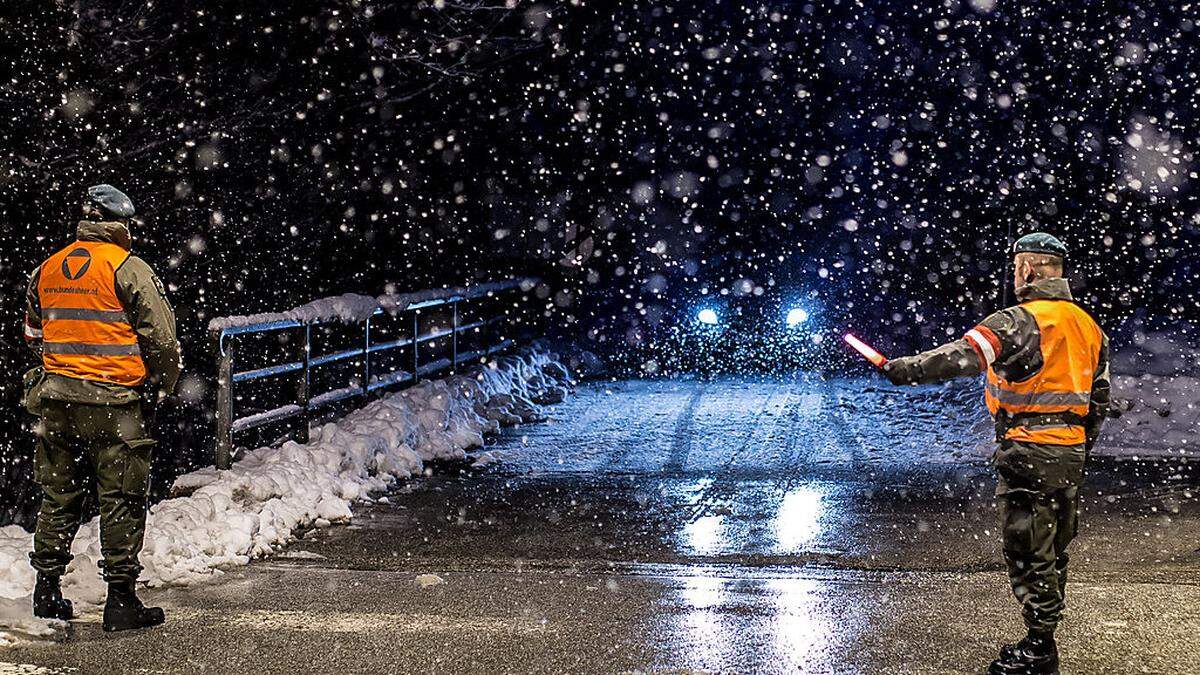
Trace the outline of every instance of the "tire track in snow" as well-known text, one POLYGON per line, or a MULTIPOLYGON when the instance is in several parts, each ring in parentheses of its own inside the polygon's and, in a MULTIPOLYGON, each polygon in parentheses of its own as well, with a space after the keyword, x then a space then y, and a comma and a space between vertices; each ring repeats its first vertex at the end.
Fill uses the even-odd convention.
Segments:
MULTIPOLYGON (((641 415, 630 415, 627 402, 632 396, 652 398, 661 391, 652 383, 633 381, 621 383, 592 383, 581 385, 576 394, 553 410, 550 423, 528 427, 518 432, 521 438, 519 464, 509 463, 500 469, 535 475, 570 472, 583 473, 620 473, 613 467, 624 458, 630 445, 637 445, 637 436, 641 429, 641 415)), ((501 441, 499 446, 514 445, 501 441)))
POLYGON ((781 470, 777 472, 780 477, 776 484, 781 499, 805 477, 806 469, 814 463, 814 452, 817 445, 816 441, 821 431, 819 427, 820 413, 824 408, 823 397, 810 391, 811 385, 806 381, 795 382, 796 400, 783 417, 785 424, 785 437, 780 454, 781 470))
POLYGON ((669 473, 676 473, 682 471, 687 462, 691 452, 693 442, 695 415, 700 401, 707 391, 707 383, 701 382, 691 395, 686 405, 677 418, 673 433, 672 442, 667 463, 663 466, 663 471, 669 473))
POLYGON ((649 463, 649 458, 667 448, 672 438, 668 433, 672 426, 668 419, 678 419, 679 413, 674 413, 695 383, 686 382, 665 383, 656 381, 647 383, 635 407, 624 407, 614 410, 603 419, 606 429, 602 437, 608 451, 605 462, 609 470, 625 462, 629 455, 635 450, 641 455, 636 462, 636 469, 642 472, 649 472, 658 465, 649 463), (680 384, 688 385, 686 389, 681 389, 680 384), (672 385, 664 388, 664 384, 672 385))
MULTIPOLYGON (((762 424, 763 418, 777 406, 773 404, 782 389, 784 394, 784 408, 792 397, 792 391, 781 383, 771 383, 771 388, 758 407, 752 419, 743 427, 748 429, 744 440, 715 471, 710 472, 716 476, 700 489, 696 500, 691 506, 691 512, 685 520, 689 522, 695 522, 706 515, 710 515, 719 502, 727 501, 727 497, 743 485, 743 481, 738 477, 732 476, 731 466, 740 459, 747 449, 756 446, 755 440, 766 425, 762 424)), ((727 510, 726 506, 715 511, 727 510)))
POLYGON ((848 450, 851 466, 859 466, 870 461, 868 457, 869 452, 861 436, 855 428, 855 424, 847 417, 847 410, 852 408, 844 397, 845 385, 843 380, 824 380, 823 387, 826 401, 832 399, 836 404, 832 406, 828 417, 831 421, 834 433, 841 449, 848 450))

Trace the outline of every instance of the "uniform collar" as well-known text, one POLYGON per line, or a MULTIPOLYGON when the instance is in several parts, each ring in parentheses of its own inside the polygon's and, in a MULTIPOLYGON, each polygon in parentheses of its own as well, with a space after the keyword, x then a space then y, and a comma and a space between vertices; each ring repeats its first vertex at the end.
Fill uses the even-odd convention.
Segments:
POLYGON ((79 221, 76 236, 81 241, 88 241, 103 242, 115 244, 128 251, 131 247, 131 237, 128 227, 123 223, 116 221, 85 221, 79 221))
POLYGON ((1064 277, 1039 279, 1017 288, 1015 292, 1018 299, 1023 302, 1028 301, 1045 299, 1050 300, 1073 300, 1068 281, 1064 277))

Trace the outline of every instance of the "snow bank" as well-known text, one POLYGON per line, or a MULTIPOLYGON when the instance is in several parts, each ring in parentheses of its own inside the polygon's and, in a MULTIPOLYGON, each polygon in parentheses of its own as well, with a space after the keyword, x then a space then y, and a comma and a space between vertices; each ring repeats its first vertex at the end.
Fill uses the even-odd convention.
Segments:
POLYGON ((1113 403, 1111 417, 1106 421, 1096 452, 1102 454, 1190 457, 1200 457, 1200 378, 1185 376, 1168 377, 1145 374, 1141 375, 1117 375, 1112 378, 1113 403))
MULTIPOLYGON (((255 449, 226 472, 205 468, 178 478, 175 488, 194 490, 189 496, 165 500, 150 508, 141 562, 146 566, 141 578, 151 586, 185 585, 216 576, 223 567, 246 564, 254 558, 276 551, 293 540, 296 528, 350 520, 352 502, 422 470, 424 461, 465 457, 465 450, 483 445, 483 434, 505 425, 541 419, 540 404, 562 401, 571 382, 566 369, 548 352, 538 349, 499 358, 471 374, 424 382, 375 401, 341 419, 313 430, 311 443, 255 449)), ((0 529, 0 645, 18 635, 47 635, 55 629, 55 622, 41 622, 30 619, 30 597, 35 576, 27 561, 33 536, 16 525, 0 529)), ((63 580, 64 595, 82 605, 102 603, 105 591, 96 566, 101 559, 97 519, 83 526, 71 549, 76 557, 63 580)))
POLYGON ((405 293, 388 293, 376 297, 354 294, 348 294, 318 299, 299 307, 282 312, 215 318, 210 321, 208 326, 209 332, 218 332, 225 329, 255 324, 288 321, 307 323, 327 321, 340 321, 346 323, 361 323, 381 309, 393 313, 400 312, 414 304, 453 297, 476 298, 501 291, 517 288, 527 291, 533 288, 538 280, 534 278, 522 278, 503 281, 483 283, 465 287, 454 287, 405 293))
POLYGON ((1111 363, 1113 404, 1110 418, 1106 422, 1096 449, 1097 454, 1128 456, 1200 457, 1200 352, 1200 326, 1183 321, 1151 329, 1144 326, 1142 321, 1134 319, 1115 329, 1112 339, 1114 350, 1111 363))

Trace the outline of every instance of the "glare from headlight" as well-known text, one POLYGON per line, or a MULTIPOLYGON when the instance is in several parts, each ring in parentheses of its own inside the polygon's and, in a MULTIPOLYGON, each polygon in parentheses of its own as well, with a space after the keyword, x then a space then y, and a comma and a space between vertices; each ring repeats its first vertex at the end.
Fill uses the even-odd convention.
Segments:
POLYGON ((702 324, 715 326, 719 323, 719 319, 715 311, 711 309, 703 309, 698 312, 696 319, 702 324))
POLYGON ((802 308, 793 308, 786 314, 786 325, 789 327, 793 327, 805 322, 809 317, 808 312, 802 308))

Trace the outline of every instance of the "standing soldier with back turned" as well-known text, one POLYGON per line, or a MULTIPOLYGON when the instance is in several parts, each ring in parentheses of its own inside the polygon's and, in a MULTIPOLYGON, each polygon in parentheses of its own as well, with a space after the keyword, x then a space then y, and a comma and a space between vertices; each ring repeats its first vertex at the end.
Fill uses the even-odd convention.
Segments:
POLYGON ((33 272, 27 293, 26 341, 44 363, 25 376, 25 405, 40 418, 34 476, 44 491, 30 561, 38 573, 33 599, 34 616, 67 620, 73 618, 72 604, 61 596, 60 579, 72 558, 70 547, 84 516, 89 493, 97 500, 100 513, 102 570, 109 589, 103 617, 103 630, 114 631, 157 625, 165 619, 161 609, 144 607, 134 592, 141 567, 138 558, 143 543, 152 441, 149 434, 155 404, 172 392, 182 367, 173 314, 161 282, 146 263, 129 253, 131 238, 129 223, 135 212, 131 199, 110 185, 90 187, 75 242, 58 251, 33 272))
POLYGON ((1020 238, 1014 246, 1014 283, 1020 304, 994 313, 970 331, 963 338, 918 355, 889 361, 883 370, 893 383, 919 384, 987 373, 986 402, 995 419, 998 447, 992 459, 998 474, 997 496, 1001 507, 1003 548, 1012 589, 1021 606, 1028 635, 1015 645, 1005 645, 987 672, 992 674, 1057 673, 1058 655, 1054 633, 1064 607, 1068 557, 1066 549, 1077 532, 1078 491, 1083 479, 1085 460, 1095 442, 1109 406, 1108 339, 1093 319, 1074 303, 1064 272, 1065 244, 1049 234, 1037 233, 1020 238))

